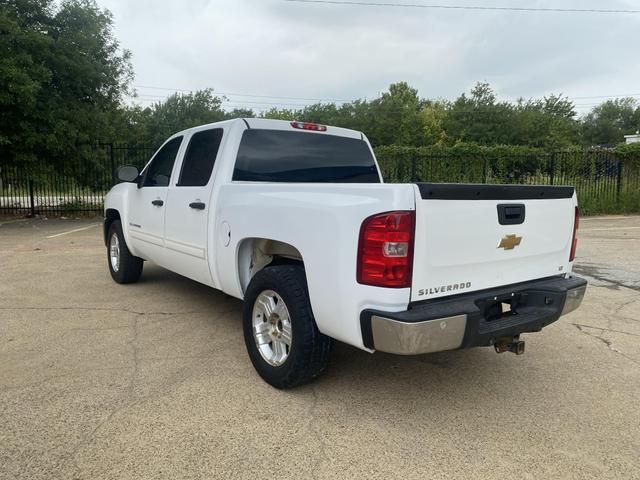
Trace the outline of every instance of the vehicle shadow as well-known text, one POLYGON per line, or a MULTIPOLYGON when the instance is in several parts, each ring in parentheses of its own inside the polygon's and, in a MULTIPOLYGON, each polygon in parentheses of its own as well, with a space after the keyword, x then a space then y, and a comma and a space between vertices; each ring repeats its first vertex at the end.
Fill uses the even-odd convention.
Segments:
POLYGON ((150 262, 145 262, 144 268, 141 278, 134 286, 138 288, 142 288, 146 289, 150 287, 154 290, 160 288, 164 293, 170 289, 172 296, 181 298, 191 303, 199 310, 206 310, 207 308, 218 307, 220 301, 235 301, 238 307, 238 312, 241 312, 242 305, 242 301, 228 295, 209 286, 200 283, 178 274, 170 271, 150 262))
MULTIPOLYGON (((523 363, 528 363, 525 357, 517 357, 511 354, 497 355, 489 347, 405 357, 376 352, 372 354, 339 342, 335 342, 331 363, 327 373, 311 385, 288 391, 287 395, 302 395, 315 388, 322 391, 347 392, 351 399, 359 398, 370 403, 372 392, 376 392, 377 398, 392 402, 402 398, 402 403, 412 398, 419 403, 463 401, 477 402, 484 397, 495 398, 495 393, 505 389, 505 382, 510 384, 510 389, 527 391, 535 387, 535 379, 530 376, 526 379, 522 374, 523 363)), ((145 265, 145 271, 138 286, 153 286, 153 290, 170 291, 172 297, 178 297, 198 311, 224 311, 226 315, 213 315, 207 319, 205 328, 215 331, 222 329, 239 340, 235 342, 225 342, 215 345, 216 349, 237 349, 242 340, 242 302, 219 291, 153 265, 145 265)), ((241 357, 237 352, 227 352, 241 357)))

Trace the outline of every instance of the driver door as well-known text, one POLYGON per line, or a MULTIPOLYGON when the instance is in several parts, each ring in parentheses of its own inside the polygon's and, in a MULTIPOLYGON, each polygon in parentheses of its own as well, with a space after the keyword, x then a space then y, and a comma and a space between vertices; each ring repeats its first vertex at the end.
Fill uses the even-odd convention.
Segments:
POLYGON ((132 191, 129 202, 129 221, 127 226, 132 245, 136 255, 148 260, 156 261, 163 258, 161 254, 164 248, 164 236, 165 206, 167 198, 168 188, 176 158, 184 137, 180 136, 168 140, 158 151, 142 173, 140 187, 132 191))

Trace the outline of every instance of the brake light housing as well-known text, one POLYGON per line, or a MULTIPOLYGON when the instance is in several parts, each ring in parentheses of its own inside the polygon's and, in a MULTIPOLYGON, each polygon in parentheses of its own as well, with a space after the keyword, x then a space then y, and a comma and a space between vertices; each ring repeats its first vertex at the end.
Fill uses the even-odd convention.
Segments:
POLYGON ((357 266, 357 282, 366 285, 390 288, 407 288, 411 287, 413 261, 415 222, 415 211, 394 211, 374 215, 364 220, 361 227, 359 240, 357 266))
POLYGON ((293 121, 290 123, 293 128, 305 130, 310 131, 314 131, 327 132, 327 126, 313 123, 293 121))
POLYGON ((576 205, 574 215, 574 223, 572 239, 570 254, 569 261, 572 262, 574 261, 576 256, 577 240, 577 233, 579 226, 579 220, 580 216, 579 209, 576 205))

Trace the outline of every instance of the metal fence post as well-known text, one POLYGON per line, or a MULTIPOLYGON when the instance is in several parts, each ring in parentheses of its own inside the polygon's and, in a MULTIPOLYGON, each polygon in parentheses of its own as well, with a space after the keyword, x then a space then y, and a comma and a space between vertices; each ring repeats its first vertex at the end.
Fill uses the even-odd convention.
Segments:
POLYGON ((117 181, 116 174, 115 161, 114 150, 114 146, 113 142, 109 144, 108 143, 110 150, 110 161, 111 165, 112 181, 112 185, 115 185, 117 181))
POLYGON ((417 182, 416 167, 416 153, 414 153, 412 157, 411 172, 411 182, 417 182))
POLYGON ((483 160, 483 181, 486 185, 488 182, 488 167, 487 162, 488 164, 488 159, 485 157, 483 160))
POLYGON ((619 202, 622 186, 623 164, 622 158, 616 157, 617 163, 617 177, 616 194, 616 198, 619 202))
POLYGON ((34 217, 36 212, 35 212, 34 191, 34 184, 33 180, 29 179, 28 182, 28 186, 30 201, 30 213, 31 217, 34 217))

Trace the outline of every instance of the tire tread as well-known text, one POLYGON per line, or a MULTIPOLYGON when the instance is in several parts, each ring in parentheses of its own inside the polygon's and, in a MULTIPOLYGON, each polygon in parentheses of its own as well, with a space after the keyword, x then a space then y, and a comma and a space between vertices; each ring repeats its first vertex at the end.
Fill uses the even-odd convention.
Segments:
POLYGON ((332 348, 332 340, 318 330, 310 305, 304 267, 296 265, 279 265, 265 268, 254 276, 247 290, 244 309, 244 321, 245 339, 251 360, 259 374, 269 383, 277 388, 290 388, 310 382, 325 372, 327 368, 332 348), (285 300, 294 324, 294 347, 285 365, 289 364, 285 370, 277 370, 283 367, 270 367, 261 357, 254 342, 252 329, 252 319, 253 303, 258 294, 268 288, 277 291, 285 300))
POLYGON ((107 245, 107 260, 109 270, 114 281, 120 284, 128 284, 137 282, 142 274, 144 260, 133 255, 129 250, 123 235, 121 221, 119 220, 114 220, 109 229, 107 245), (118 272, 114 272, 111 265, 109 247, 111 237, 115 232, 118 236, 120 247, 120 264, 118 272))

